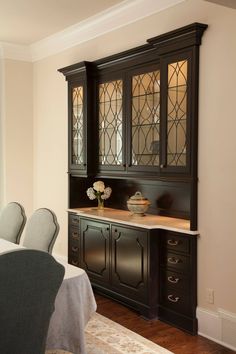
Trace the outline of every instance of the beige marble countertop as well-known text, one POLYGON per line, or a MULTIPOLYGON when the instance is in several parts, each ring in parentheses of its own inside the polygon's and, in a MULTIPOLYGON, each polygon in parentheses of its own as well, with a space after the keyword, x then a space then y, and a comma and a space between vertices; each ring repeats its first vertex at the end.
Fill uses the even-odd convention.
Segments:
POLYGON ((132 215, 130 211, 109 208, 105 208, 101 211, 94 208, 74 208, 72 209, 68 209, 69 212, 72 212, 78 215, 106 221, 118 223, 150 229, 164 229, 177 232, 194 235, 198 235, 200 233, 197 231, 190 231, 190 221, 188 220, 169 217, 152 215, 148 214, 141 216, 132 215))

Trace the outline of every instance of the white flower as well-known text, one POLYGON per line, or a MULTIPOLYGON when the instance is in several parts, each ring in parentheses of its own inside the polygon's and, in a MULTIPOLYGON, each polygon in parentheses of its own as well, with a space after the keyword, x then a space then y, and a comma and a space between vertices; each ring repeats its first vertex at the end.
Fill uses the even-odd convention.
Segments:
POLYGON ((110 187, 106 187, 105 189, 105 185, 103 181, 98 181, 93 183, 93 187, 88 188, 86 192, 90 200, 98 199, 100 202, 101 200, 103 201, 109 198, 112 192, 112 190, 110 187))
POLYGON ((104 192, 105 186, 103 181, 96 181, 98 182, 94 182, 93 185, 93 189, 98 192, 102 192, 100 193, 104 192))
POLYGON ((106 187, 104 190, 104 193, 105 194, 101 195, 101 199, 105 200, 109 198, 111 194, 112 190, 110 187, 106 187))
POLYGON ((91 187, 87 189, 87 196, 88 196, 90 200, 92 200, 96 199, 96 196, 93 188, 91 187))

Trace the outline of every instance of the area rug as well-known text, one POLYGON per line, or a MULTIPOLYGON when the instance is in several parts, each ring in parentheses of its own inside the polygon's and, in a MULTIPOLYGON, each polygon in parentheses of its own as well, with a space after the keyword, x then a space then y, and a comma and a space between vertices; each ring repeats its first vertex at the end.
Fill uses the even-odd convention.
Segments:
MULTIPOLYGON (((96 312, 89 322, 87 326, 85 331, 86 335, 87 354, 174 354, 139 335, 109 319, 97 313, 96 312)), ((70 353, 63 350, 55 350, 51 351, 47 351, 46 354, 68 354, 70 353)))

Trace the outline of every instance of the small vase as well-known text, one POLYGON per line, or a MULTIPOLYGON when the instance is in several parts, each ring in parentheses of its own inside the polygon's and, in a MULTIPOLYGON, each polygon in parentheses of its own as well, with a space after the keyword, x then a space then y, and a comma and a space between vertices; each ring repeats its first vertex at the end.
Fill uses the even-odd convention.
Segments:
POLYGON ((103 210, 104 208, 104 200, 100 198, 98 198, 98 210, 103 210))

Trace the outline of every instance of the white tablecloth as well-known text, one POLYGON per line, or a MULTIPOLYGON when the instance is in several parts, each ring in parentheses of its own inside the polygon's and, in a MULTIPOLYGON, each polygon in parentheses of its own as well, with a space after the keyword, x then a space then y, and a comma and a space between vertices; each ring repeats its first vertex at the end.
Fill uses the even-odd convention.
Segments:
MULTIPOLYGON (((60 259, 56 258, 65 268, 65 276, 56 298, 55 305, 55 310, 51 318, 50 322, 46 347, 48 349, 63 349, 71 352, 75 354, 86 354, 84 329, 91 316, 96 310, 96 304, 90 282, 84 270, 73 266, 66 263, 60 259)), ((12 251, 23 247, 1 239, 0 240, 0 253, 12 251)))

